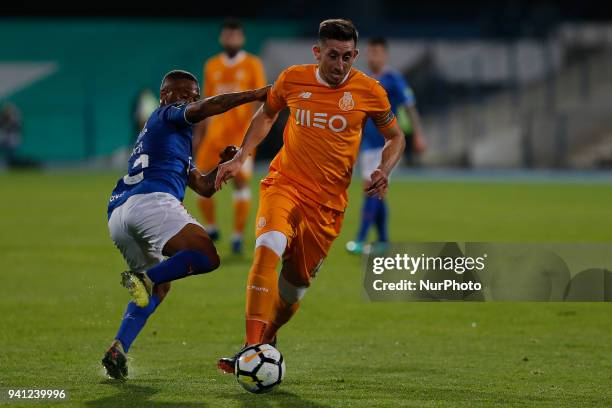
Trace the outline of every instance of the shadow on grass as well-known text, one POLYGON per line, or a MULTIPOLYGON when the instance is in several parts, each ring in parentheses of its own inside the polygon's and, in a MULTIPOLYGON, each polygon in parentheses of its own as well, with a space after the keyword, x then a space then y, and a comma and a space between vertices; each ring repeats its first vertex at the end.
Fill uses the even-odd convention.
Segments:
POLYGON ((174 402, 152 401, 149 399, 161 390, 148 386, 136 385, 132 383, 124 382, 118 382, 114 380, 105 380, 100 383, 115 387, 119 392, 114 395, 101 398, 97 400, 86 401, 84 406, 96 408, 109 407, 118 408, 127 407, 168 408, 172 407, 187 408, 201 408, 206 406, 202 403, 188 402, 174 402))
POLYGON ((252 407, 263 408, 271 407, 290 408, 300 407, 313 408, 326 408, 328 405, 302 399, 299 395, 282 390, 275 390, 269 393, 257 395, 246 392, 247 391, 225 396, 226 398, 234 400, 246 408, 252 407))

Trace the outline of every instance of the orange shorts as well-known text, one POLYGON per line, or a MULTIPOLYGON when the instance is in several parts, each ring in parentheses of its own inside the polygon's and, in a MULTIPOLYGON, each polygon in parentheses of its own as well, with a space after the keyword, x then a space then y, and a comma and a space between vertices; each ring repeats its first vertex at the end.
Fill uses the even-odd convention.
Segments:
MULTIPOLYGON (((198 169, 203 172, 206 173, 214 169, 219 164, 220 158, 220 154, 230 143, 225 142, 221 137, 206 136, 198 148, 196 153, 195 164, 198 169)), ((253 156, 249 156, 243 165, 239 174, 243 179, 248 180, 252 177, 253 167, 253 156)))
POLYGON ((276 178, 266 178, 261 182, 259 204, 256 219, 256 238, 268 231, 279 231, 287 237, 287 247, 283 256, 282 274, 288 282, 298 287, 309 286, 311 281, 315 277, 335 238, 339 235, 344 215, 343 213, 321 205, 300 193, 298 186, 284 179, 276 178))

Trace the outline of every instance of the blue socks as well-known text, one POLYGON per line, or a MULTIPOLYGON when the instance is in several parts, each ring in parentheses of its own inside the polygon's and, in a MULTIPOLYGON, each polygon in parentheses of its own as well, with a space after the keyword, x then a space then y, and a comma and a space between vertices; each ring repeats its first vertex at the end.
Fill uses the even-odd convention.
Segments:
POLYGON ((157 295, 151 295, 148 306, 143 308, 136 306, 134 302, 129 302, 121 324, 115 339, 120 341, 126 354, 128 352, 131 345, 144 326, 148 318, 155 310, 160 302, 160 300, 157 295))
POLYGON ((203 252, 195 250, 182 250, 164 261, 149 269, 146 273, 154 284, 167 282, 183 278, 187 276, 205 273, 214 269, 210 260, 203 252))
POLYGON ((357 239, 357 242, 364 242, 367 236, 370 227, 376 218, 380 200, 374 197, 366 197, 362 209, 362 217, 357 239))
POLYGON ((388 211, 387 206, 385 200, 380 200, 377 215, 375 220, 378 233, 379 241, 384 243, 388 242, 388 226, 387 222, 388 216, 388 211))
MULTIPOLYGON (((187 276, 205 273, 214 269, 213 264, 208 257, 203 252, 195 250, 182 250, 166 260, 151 268, 146 273, 154 284, 163 283, 183 278, 187 276)), ((141 308, 131 301, 128 305, 115 339, 120 341, 126 354, 131 345, 142 329, 150 315, 154 312, 161 301, 159 297, 155 294, 150 297, 148 306, 141 308)))
POLYGON ((371 224, 375 222, 378 232, 380 242, 388 242, 388 224, 387 226, 388 212, 386 202, 375 197, 366 197, 362 209, 362 217, 357 239, 358 242, 365 242, 371 224))

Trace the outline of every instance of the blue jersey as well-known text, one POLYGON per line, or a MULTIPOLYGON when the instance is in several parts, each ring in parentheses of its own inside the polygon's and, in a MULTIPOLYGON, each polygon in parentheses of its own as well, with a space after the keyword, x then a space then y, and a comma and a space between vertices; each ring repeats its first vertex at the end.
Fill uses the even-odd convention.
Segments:
MULTIPOLYGON (((415 99, 412 91, 400 73, 393 70, 386 70, 380 76, 370 75, 379 81, 387 93, 393 113, 397 114, 398 107, 403 105, 410 106, 415 104, 415 99)), ((362 134, 361 146, 361 150, 377 149, 383 147, 385 142, 383 135, 376 127, 371 118, 368 118, 362 134)))
POLYGON ((194 167, 192 160, 192 124, 185 118, 186 104, 181 105, 168 105, 158 108, 151 114, 134 145, 128 164, 128 174, 119 179, 111 195, 108 206, 108 215, 109 219, 113 210, 124 203, 131 195, 158 192, 166 192, 176 197, 179 201, 183 200, 190 170, 194 167))

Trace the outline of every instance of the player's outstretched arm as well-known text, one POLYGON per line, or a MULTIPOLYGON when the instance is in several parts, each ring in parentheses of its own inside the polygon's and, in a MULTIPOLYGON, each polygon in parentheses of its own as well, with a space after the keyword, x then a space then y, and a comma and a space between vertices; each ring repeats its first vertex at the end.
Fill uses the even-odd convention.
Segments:
POLYGON ((405 136, 396 121, 392 125, 380 130, 385 138, 385 144, 382 153, 381 162, 371 175, 371 179, 369 184, 364 190, 369 197, 376 196, 382 199, 386 193, 388 188, 388 178, 390 173, 399 161, 403 153, 405 146, 405 136))
MULTIPOLYGON (((215 181, 218 170, 218 165, 215 169, 206 174, 202 174, 197 168, 193 167, 189 174, 188 184, 190 188, 200 195, 210 198, 216 191, 215 186, 215 181)), ((229 161, 236 155, 238 148, 233 145, 229 145, 220 153, 220 164, 229 161)))
POLYGON ((206 98, 188 105, 185 112, 185 116, 188 121, 192 123, 196 123, 201 121, 208 117, 220 114, 237 106, 255 101, 261 101, 265 100, 270 87, 269 85, 262 88, 240 92, 222 94, 206 98))
POLYGON ((268 103, 265 103, 256 113, 253 118, 245 135, 242 145, 232 160, 220 165, 216 176, 215 187, 218 191, 223 184, 236 175, 240 170, 244 162, 254 150, 263 140, 267 136, 278 116, 278 111, 273 110, 268 103))

